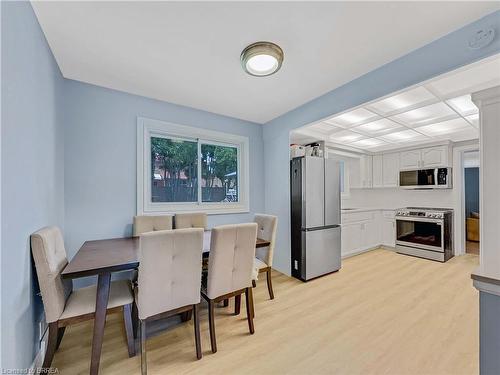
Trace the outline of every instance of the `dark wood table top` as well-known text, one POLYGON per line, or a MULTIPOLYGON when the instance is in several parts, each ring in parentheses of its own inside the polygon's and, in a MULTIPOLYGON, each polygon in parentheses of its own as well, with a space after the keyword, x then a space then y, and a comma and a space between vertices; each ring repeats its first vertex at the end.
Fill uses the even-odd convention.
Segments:
MULTIPOLYGON (((139 266, 138 256, 139 244, 139 237, 121 238, 86 241, 65 268, 61 274, 62 278, 69 279, 96 275, 108 272, 116 272, 135 269, 139 266)), ((208 253, 210 249, 211 231, 205 231, 204 236, 203 253, 208 253)), ((257 238, 256 243, 256 248, 266 247, 270 245, 269 241, 257 238)))

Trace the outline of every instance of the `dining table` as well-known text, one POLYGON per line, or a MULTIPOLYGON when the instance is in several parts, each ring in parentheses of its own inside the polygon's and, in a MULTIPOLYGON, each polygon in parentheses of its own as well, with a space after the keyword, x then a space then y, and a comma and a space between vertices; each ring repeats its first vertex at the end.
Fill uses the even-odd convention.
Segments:
MULTIPOLYGON (((112 273, 137 269, 139 265, 139 237, 128 237, 124 238, 117 238, 94 240, 86 241, 60 274, 63 279, 74 279, 91 276, 97 276, 97 285, 92 347, 91 357, 90 374, 98 374, 102 347, 111 279, 112 273)), ((210 251, 211 235, 211 230, 205 230, 203 238, 203 256, 207 257, 210 251)), ((269 246, 270 242, 263 239, 257 238, 255 247, 260 248, 269 246)))

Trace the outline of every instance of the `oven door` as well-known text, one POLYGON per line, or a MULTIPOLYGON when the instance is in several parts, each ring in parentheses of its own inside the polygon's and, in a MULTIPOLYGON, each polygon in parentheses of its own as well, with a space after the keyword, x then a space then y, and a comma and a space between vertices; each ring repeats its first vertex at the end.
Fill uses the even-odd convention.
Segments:
POLYGON ((444 235, 443 220, 438 219, 403 217, 405 218, 396 217, 396 244, 406 246, 429 250, 433 251, 444 252, 444 235))

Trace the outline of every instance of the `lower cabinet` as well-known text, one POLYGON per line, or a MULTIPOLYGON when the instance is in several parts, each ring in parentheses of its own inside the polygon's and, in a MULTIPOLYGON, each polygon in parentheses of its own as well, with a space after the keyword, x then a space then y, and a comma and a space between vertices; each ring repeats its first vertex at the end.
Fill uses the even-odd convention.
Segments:
POLYGON ((395 247, 395 220, 382 219, 382 245, 390 247, 395 247))
POLYGON ((341 256, 347 256, 368 250, 382 245, 390 247, 395 247, 394 211, 381 211, 375 210, 373 211, 346 213, 342 213, 341 250, 341 256))

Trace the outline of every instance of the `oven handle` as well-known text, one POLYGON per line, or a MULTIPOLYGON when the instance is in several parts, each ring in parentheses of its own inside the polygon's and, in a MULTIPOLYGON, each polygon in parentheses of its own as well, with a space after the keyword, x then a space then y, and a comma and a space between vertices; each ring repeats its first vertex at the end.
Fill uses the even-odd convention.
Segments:
POLYGON ((401 216, 403 217, 395 217, 396 221, 400 220, 401 221, 406 221, 421 222, 425 222, 434 223, 438 225, 443 225, 443 219, 436 219, 421 217, 407 217, 401 216))

